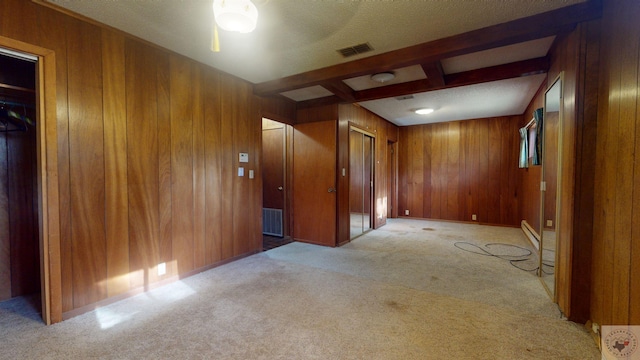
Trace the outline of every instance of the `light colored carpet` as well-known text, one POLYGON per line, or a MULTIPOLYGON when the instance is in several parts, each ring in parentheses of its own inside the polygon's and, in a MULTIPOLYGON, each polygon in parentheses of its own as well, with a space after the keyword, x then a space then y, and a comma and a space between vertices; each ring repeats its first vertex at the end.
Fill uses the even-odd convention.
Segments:
POLYGON ((412 220, 394 220, 380 230, 373 231, 340 248, 328 248, 298 243, 293 243, 240 260, 48 327, 6 302, 0 308, 0 358, 5 359, 573 359, 599 359, 599 351, 582 325, 562 320, 535 275, 512 266, 508 256, 494 257, 467 251, 472 244, 484 249, 488 243, 508 244, 487 247, 493 252, 501 252, 514 257, 523 255, 524 250, 507 245, 526 247, 527 243, 519 229, 412 220))

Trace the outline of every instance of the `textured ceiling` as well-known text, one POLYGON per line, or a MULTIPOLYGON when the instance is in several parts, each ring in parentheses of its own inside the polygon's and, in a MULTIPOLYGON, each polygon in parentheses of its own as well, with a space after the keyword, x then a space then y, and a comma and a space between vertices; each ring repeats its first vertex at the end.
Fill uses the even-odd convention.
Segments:
POLYGON ((551 1, 529 0, 479 0, 475 1, 415 0, 411 1, 287 0, 254 0, 259 12, 257 29, 249 34, 234 34, 220 31, 221 52, 217 53, 210 52, 213 15, 212 0, 110 0, 48 0, 50 2, 127 32, 252 82, 257 83, 308 71, 363 57, 382 53, 563 7, 581 0, 557 0, 551 1), (341 48, 367 42, 374 48, 372 52, 345 59, 335 51, 341 48))
POLYGON ((414 94, 412 99, 402 100, 392 98, 363 102, 360 105, 398 125, 403 126, 459 120, 464 120, 499 116, 518 115, 523 113, 546 76, 545 74, 536 75, 461 87, 439 90, 418 94, 414 94), (424 116, 415 114, 413 110, 426 107, 435 109, 433 113, 424 116))
MULTIPOLYGON (((259 11, 258 26, 251 34, 236 34, 219 31, 221 52, 215 53, 210 50, 213 17, 211 0, 44 0, 126 32, 256 84, 371 56, 529 16, 579 3, 585 0, 416 0, 396 1, 320 0, 253 0, 259 11), (335 50, 367 42, 375 50, 345 59, 335 50)), ((460 120, 471 117, 496 116, 505 113, 513 114, 533 97, 532 88, 541 83, 540 75, 527 78, 470 87, 463 87, 416 95, 414 101, 431 99, 439 109, 428 121, 460 120), (506 102, 513 102, 511 109, 503 109, 506 102), (513 91, 523 91, 522 96, 513 96, 513 91), (462 96, 469 101, 458 101, 462 96)), ((554 38, 536 40, 531 46, 493 50, 443 60, 442 64, 445 74, 511 62, 545 55, 554 38)), ((387 100, 364 101, 363 106, 400 125, 415 123, 419 120, 407 113, 409 109, 405 105, 392 104, 395 99, 387 100)), ((317 86, 283 93, 298 102, 329 94, 326 89, 317 86)), ((424 74, 418 66, 398 70, 396 81, 401 82, 416 76, 424 78, 424 74)), ((346 84, 356 90, 380 85, 371 83, 367 76, 345 80, 346 84)))

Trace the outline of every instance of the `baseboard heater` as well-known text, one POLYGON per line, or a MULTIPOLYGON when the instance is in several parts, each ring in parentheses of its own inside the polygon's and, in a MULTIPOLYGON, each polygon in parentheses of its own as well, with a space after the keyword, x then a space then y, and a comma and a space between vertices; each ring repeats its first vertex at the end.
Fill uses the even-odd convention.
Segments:
POLYGON ((283 213, 282 209, 263 208, 263 234, 267 235, 283 237, 283 213))
POLYGON ((533 246, 538 250, 540 249, 540 241, 539 236, 535 230, 528 224, 526 220, 522 220, 521 222, 521 226, 522 230, 533 246))

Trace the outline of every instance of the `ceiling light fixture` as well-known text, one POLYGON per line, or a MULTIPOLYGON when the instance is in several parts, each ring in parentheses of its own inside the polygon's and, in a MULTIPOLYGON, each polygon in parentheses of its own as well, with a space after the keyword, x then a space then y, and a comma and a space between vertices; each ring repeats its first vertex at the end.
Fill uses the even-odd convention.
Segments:
POLYGON ((434 109, 430 108, 422 108, 420 109, 416 109, 414 112, 417 114, 422 115, 426 115, 434 112, 434 109))
POLYGON ((213 0, 213 10, 216 24, 222 29, 227 31, 243 33, 248 33, 254 30, 257 24, 258 12, 256 6, 249 0, 213 0))
POLYGON ((396 75, 392 72, 379 72, 381 73, 377 73, 370 76, 371 80, 381 83, 384 83, 394 79, 396 75))

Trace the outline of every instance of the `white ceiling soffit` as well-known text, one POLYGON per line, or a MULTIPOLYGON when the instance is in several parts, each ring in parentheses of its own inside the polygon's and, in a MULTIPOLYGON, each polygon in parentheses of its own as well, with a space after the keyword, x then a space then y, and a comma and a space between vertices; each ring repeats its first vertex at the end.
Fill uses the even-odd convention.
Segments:
POLYGON ((546 56, 553 43, 555 36, 552 36, 525 42, 478 52, 463 55, 441 60, 442 67, 445 74, 450 74, 479 69, 487 67, 506 64, 524 60, 537 58, 546 56))
POLYGON ((343 80, 344 84, 345 83, 355 91, 379 87, 422 79, 426 79, 425 73, 420 65, 411 66, 392 70, 396 78, 383 83, 372 80, 370 75, 366 75, 343 80))
POLYGON ((334 94, 320 85, 315 86, 293 90, 281 93, 280 94, 286 97, 295 101, 304 101, 319 98, 326 97, 334 94))
POLYGON ((398 100, 394 98, 363 102, 359 105, 400 126, 407 126, 419 124, 484 118, 489 117, 517 115, 522 114, 546 77, 546 74, 535 75, 474 85, 440 90, 417 94, 412 99, 404 100, 398 100), (428 115, 417 115, 411 111, 419 108, 434 108, 434 112, 428 115))
POLYGON ((468 1, 328 1, 304 0, 253 0, 259 11, 258 25, 254 32, 247 34, 236 34, 219 31, 221 52, 215 53, 210 50, 213 19, 212 0, 123 0, 113 1, 91 0, 47 0, 52 3, 93 19, 254 83, 260 83, 402 48, 537 14, 578 3, 584 0, 541 1, 527 0, 512 1, 498 0, 468 1), (361 43, 370 43, 374 51, 347 58, 343 57, 335 50, 361 43))

